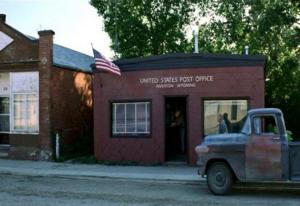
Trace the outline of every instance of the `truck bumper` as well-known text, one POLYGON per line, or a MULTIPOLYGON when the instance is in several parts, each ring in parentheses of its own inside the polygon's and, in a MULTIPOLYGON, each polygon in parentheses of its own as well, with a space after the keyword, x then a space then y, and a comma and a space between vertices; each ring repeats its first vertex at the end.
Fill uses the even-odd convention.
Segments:
POLYGON ((199 162, 197 162, 198 170, 197 171, 198 175, 201 175, 203 177, 205 174, 205 165, 203 163, 199 162))

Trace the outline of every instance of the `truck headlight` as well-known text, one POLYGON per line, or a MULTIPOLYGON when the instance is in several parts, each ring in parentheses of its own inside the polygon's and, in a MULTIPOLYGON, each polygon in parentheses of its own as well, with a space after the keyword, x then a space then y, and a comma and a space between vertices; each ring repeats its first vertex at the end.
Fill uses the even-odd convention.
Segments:
POLYGON ((203 145, 200 145, 196 147, 195 150, 197 154, 201 153, 205 153, 209 152, 209 148, 207 146, 203 145))

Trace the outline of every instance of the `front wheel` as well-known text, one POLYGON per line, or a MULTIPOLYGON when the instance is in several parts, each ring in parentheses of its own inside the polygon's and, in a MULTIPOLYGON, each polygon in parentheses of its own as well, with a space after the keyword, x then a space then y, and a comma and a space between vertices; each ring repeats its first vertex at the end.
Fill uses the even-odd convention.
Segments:
POLYGON ((209 166, 207 173, 207 183, 209 188, 211 192, 217 195, 221 195, 228 194, 231 190, 233 182, 233 175, 230 169, 226 163, 222 162, 216 162, 209 166))

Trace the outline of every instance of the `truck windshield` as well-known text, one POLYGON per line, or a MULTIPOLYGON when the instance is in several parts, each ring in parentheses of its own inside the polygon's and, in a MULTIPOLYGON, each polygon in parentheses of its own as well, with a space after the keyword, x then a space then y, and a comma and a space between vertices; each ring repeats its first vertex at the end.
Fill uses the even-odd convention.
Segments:
POLYGON ((246 121, 245 121, 243 126, 240 132, 244 134, 249 135, 251 133, 250 128, 250 119, 251 118, 247 117, 246 121))

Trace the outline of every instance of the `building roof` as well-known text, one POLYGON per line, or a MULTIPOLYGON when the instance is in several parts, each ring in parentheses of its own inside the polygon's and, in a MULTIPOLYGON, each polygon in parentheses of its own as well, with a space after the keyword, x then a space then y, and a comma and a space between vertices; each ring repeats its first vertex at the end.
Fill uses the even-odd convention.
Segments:
POLYGON ((94 58, 90 56, 74 50, 55 44, 54 43, 53 50, 53 64, 56 66, 61 67, 88 72, 92 72, 90 65, 94 63, 94 58))
MULTIPOLYGON (((53 64, 58 67, 71 69, 71 70, 87 72, 92 72, 92 70, 91 66, 94 62, 94 58, 91 56, 82 53, 71 49, 60 45, 54 44, 53 47, 53 64)), ((5 15, 1 13, 1 23, 2 23, 11 30, 21 36, 26 40, 34 43, 38 43, 38 38, 27 35, 24 34, 16 29, 5 23, 5 15)))
MULTIPOLYGON (((88 55, 82 53, 63 46, 54 43, 53 48, 53 65, 64 68, 66 68, 78 71, 88 72, 92 72, 90 65, 94 63, 94 58, 88 55)), ((38 41, 38 39, 34 37, 27 35, 26 36, 26 37, 33 41, 38 41)))
POLYGON ((217 67, 252 66, 264 66, 266 62, 266 57, 259 55, 239 55, 217 54, 198 54, 178 53, 173 54, 167 54, 137 58, 127 59, 122 59, 114 61, 115 64, 118 65, 121 71, 129 71, 146 70, 169 69, 199 68, 217 67))

